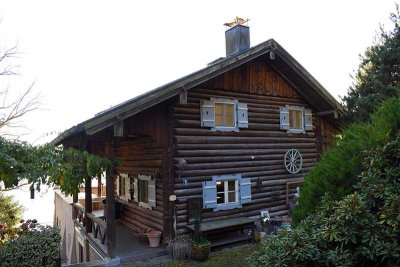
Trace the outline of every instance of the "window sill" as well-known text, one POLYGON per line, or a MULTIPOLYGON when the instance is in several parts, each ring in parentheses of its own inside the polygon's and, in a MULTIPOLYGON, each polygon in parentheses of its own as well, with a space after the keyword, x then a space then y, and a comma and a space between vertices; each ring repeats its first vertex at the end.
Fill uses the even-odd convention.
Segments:
POLYGON ((294 134, 306 134, 306 131, 305 130, 297 129, 290 129, 286 131, 287 133, 294 134))
POLYGON ((216 208, 213 209, 214 212, 217 211, 229 210, 239 208, 243 207, 242 206, 242 205, 238 203, 230 203, 226 204, 218 204, 216 208))
POLYGON ((216 126, 218 127, 212 127, 211 130, 212 131, 229 132, 239 132, 239 128, 235 127, 226 127, 216 126))
POLYGON ((144 208, 151 210, 153 209, 151 207, 148 203, 140 202, 139 201, 138 206, 144 208))

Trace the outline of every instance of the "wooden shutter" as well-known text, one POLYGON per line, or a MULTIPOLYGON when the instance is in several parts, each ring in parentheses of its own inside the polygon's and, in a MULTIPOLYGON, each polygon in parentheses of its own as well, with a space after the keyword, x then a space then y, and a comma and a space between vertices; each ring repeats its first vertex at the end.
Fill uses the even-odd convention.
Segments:
POLYGON ((150 207, 156 207, 156 189, 155 180, 148 180, 148 203, 150 207))
POLYGON ((243 204, 247 203, 251 203, 251 179, 249 178, 242 178, 238 181, 240 181, 240 203, 243 204))
POLYGON ((237 123, 238 128, 248 128, 248 111, 247 104, 245 103, 237 103, 237 123))
POLYGON ((212 181, 207 181, 203 182, 203 208, 205 209, 212 208, 216 208, 217 206, 217 202, 216 185, 216 181, 214 180, 212 181))
POLYGON ((280 107, 280 129, 283 130, 289 130, 290 126, 289 119, 289 109, 285 107, 280 107))
POLYGON ((138 202, 138 178, 134 178, 133 181, 133 197, 135 202, 138 202))
POLYGON ((304 127, 305 131, 311 131, 313 130, 312 117, 312 113, 311 109, 305 109, 304 112, 304 127))
POLYGON ((211 101, 206 100, 202 100, 201 103, 201 127, 215 127, 215 112, 214 101, 210 100, 211 101))
POLYGON ((127 176, 125 178, 125 195, 127 200, 130 200, 131 199, 130 188, 130 178, 131 177, 127 176))

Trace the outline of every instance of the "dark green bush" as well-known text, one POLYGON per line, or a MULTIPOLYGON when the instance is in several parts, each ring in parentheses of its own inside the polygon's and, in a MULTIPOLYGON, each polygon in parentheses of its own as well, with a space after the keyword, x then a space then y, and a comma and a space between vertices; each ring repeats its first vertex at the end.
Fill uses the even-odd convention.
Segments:
POLYGON ((320 206, 321 200, 324 195, 328 198, 333 199, 340 199, 354 191, 354 186, 358 180, 358 176, 363 169, 362 162, 365 155, 365 151, 371 150, 384 144, 389 140, 393 138, 393 134, 397 133, 400 128, 400 98, 387 100, 382 107, 372 116, 370 124, 354 124, 344 131, 341 136, 336 138, 336 145, 323 155, 320 160, 307 176, 304 184, 301 190, 299 201, 299 206, 293 213, 293 221, 297 223, 320 206))
POLYGON ((400 173, 400 136, 393 141, 389 142, 381 149, 371 152, 364 164, 365 170, 356 186, 357 191, 345 197, 339 201, 333 201, 326 198, 322 201, 322 205, 315 213, 310 215, 291 231, 281 231, 277 237, 270 237, 261 250, 253 254, 249 259, 253 265, 260 266, 390 266, 397 266, 400 262, 400 248, 399 244, 400 228, 400 185, 399 181, 400 173))
POLYGON ((0 247, 0 267, 16 266, 20 267, 43 266, 55 266, 57 258, 60 258, 60 242, 61 238, 58 228, 40 226, 37 230, 31 231, 20 236, 19 238, 11 240, 0 247))

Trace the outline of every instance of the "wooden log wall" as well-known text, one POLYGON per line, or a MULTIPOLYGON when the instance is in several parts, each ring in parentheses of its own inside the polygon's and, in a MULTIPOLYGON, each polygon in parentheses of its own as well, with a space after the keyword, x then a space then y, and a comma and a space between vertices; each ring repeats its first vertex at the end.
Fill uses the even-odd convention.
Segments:
MULTIPOLYGON (((152 137, 138 137, 131 140, 121 140, 115 142, 115 155, 120 162, 119 166, 116 169, 117 173, 126 173, 133 177, 137 176, 139 174, 151 175, 155 173, 160 174, 162 162, 162 146, 152 137)), ((135 231, 142 232, 150 228, 162 231, 163 229, 163 191, 162 184, 160 181, 156 181, 156 207, 151 210, 144 208, 138 206, 132 199, 130 203, 124 202, 124 208, 123 215, 121 218, 121 222, 135 231)))
POLYGON ((320 126, 319 124, 321 131, 321 147, 322 153, 326 152, 333 144, 334 138, 333 140, 333 135, 338 134, 338 129, 333 126, 329 121, 322 119, 320 119, 320 126))
POLYGON ((246 64, 236 69, 209 81, 194 89, 189 90, 187 104, 176 103, 173 108, 174 126, 175 155, 174 159, 176 171, 178 162, 181 158, 186 160, 187 164, 180 177, 177 171, 175 177, 174 192, 178 198, 176 215, 178 233, 186 233, 187 215, 187 199, 197 197, 202 198, 202 181, 212 180, 212 175, 240 174, 245 178, 251 178, 252 186, 252 202, 239 209, 215 212, 211 210, 202 210, 202 221, 247 216, 255 216, 260 214, 260 210, 269 209, 271 216, 288 214, 288 207, 285 202, 286 182, 301 181, 318 158, 315 133, 315 115, 313 111, 313 120, 314 130, 303 134, 289 134, 280 129, 279 107, 289 104, 302 106, 310 108, 306 101, 299 96, 279 75, 263 62, 255 61, 246 64), (248 104, 249 129, 242 129, 238 132, 216 132, 200 126, 200 100, 210 100, 210 97, 232 99, 248 104), (289 174, 284 167, 284 155, 288 149, 297 148, 303 155, 303 168, 299 174, 289 174), (188 179, 188 184, 183 184, 184 179, 188 179), (257 181, 261 181, 261 186, 257 186, 257 181))

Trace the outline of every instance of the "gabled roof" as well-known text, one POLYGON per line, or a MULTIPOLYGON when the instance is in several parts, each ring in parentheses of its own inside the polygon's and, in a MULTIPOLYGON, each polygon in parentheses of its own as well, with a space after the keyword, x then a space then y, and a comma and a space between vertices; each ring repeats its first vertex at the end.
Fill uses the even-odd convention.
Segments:
POLYGON ((342 108, 332 95, 281 46, 274 39, 269 40, 251 48, 239 54, 228 57, 214 64, 188 75, 145 93, 99 113, 93 117, 65 131, 51 142, 56 145, 60 144, 67 138, 78 133, 84 132, 89 135, 94 134, 116 123, 162 102, 186 90, 188 90, 204 82, 224 73, 256 58, 262 58, 267 62, 303 97, 308 101, 315 110, 322 112, 326 112, 334 110, 341 112, 342 108), (275 57, 269 57, 271 50, 275 55, 275 57))

